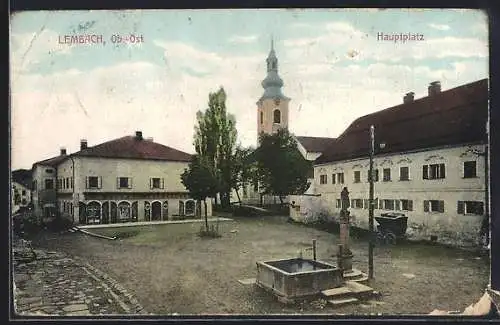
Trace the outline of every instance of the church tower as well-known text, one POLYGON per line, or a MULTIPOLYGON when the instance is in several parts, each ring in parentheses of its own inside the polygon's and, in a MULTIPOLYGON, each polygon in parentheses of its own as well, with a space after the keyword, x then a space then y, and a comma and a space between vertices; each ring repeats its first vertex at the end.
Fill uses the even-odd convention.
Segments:
POLYGON ((267 75, 261 84, 264 89, 264 93, 257 102, 257 124, 258 136, 263 132, 268 134, 272 134, 281 128, 288 128, 289 111, 289 107, 288 107, 290 99, 283 94, 281 89, 284 85, 283 81, 278 74, 278 60, 275 53, 273 40, 271 40, 271 50, 266 60, 267 66, 267 75))

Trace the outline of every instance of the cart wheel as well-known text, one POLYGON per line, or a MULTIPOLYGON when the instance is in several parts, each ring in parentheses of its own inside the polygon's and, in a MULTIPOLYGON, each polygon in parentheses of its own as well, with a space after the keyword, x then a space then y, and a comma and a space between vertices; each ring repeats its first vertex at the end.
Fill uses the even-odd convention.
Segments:
POLYGON ((385 240, 386 244, 393 245, 395 245, 397 242, 397 238, 395 234, 391 232, 387 232, 385 236, 385 240))
POLYGON ((382 245, 386 243, 384 242, 386 242, 384 233, 380 232, 377 232, 376 234, 375 243, 378 245, 382 245))

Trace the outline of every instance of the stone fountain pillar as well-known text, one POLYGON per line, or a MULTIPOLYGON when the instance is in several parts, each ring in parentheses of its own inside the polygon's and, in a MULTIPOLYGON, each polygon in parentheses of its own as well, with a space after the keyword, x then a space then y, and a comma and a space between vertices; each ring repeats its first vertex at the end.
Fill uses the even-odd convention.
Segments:
POLYGON ((341 193, 341 201, 340 224, 340 240, 338 254, 337 253, 338 266, 343 270, 344 274, 352 272, 352 259, 353 255, 350 249, 349 236, 349 213, 348 209, 350 206, 349 193, 347 187, 344 187, 341 193))

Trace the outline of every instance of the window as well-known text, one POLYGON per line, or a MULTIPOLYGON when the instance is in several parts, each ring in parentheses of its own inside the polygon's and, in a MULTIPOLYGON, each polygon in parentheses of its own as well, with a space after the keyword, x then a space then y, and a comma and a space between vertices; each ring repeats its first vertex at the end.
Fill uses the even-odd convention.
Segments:
POLYGON ((162 178, 151 178, 150 181, 150 188, 153 189, 163 189, 164 187, 164 183, 162 178))
POLYGON ((353 198, 352 203, 353 208, 357 208, 362 209, 363 207, 363 200, 361 199, 354 199, 353 198))
POLYGON ((384 168, 383 171, 383 181, 386 182, 391 181, 391 169, 389 168, 384 168))
POLYGON ((393 210, 395 209, 395 205, 394 200, 390 200, 386 199, 382 201, 383 203, 383 208, 386 210, 393 210))
POLYGON ((121 189, 127 188, 131 188, 132 186, 131 182, 131 178, 127 177, 118 177, 117 180, 117 187, 121 189))
POLYGON ((338 199, 336 201, 336 208, 339 208, 340 210, 341 206, 341 201, 342 200, 338 199))
POLYGON ((277 123, 277 124, 281 123, 281 114, 280 110, 276 109, 275 111, 274 109, 273 116, 273 123, 277 123))
POLYGON ((74 188, 74 180, 72 176, 70 179, 71 190, 72 189, 74 188))
POLYGON ((479 201, 458 201, 458 205, 457 210, 458 214, 462 214, 467 215, 465 214, 472 215, 483 215, 484 213, 484 203, 479 201))
POLYGON ((89 189, 96 189, 101 188, 101 181, 100 177, 96 176, 90 176, 86 178, 86 188, 89 189))
POLYGON ((26 190, 22 190, 22 195, 25 196, 26 194, 26 190))
POLYGON ((327 175, 320 175, 320 184, 327 184, 327 175))
POLYGON ((464 163, 464 170, 463 177, 466 178, 473 178, 477 177, 477 172, 476 161, 467 161, 465 162, 464 163))
POLYGON ((430 165, 424 165, 423 168, 423 179, 444 179, 445 177, 445 164, 432 164, 430 165))
POLYGON ((52 174, 54 172, 53 169, 46 169, 45 172, 49 174, 52 174))
POLYGON ((337 173, 337 183, 342 184, 344 183, 344 173, 337 173))
POLYGON ((364 209, 369 209, 369 199, 364 199, 364 209))
POLYGON ((444 201, 440 200, 425 200, 424 203, 424 212, 435 212, 444 213, 444 201))
POLYGON ((401 210, 408 211, 412 211, 413 209, 413 201, 411 200, 402 199, 401 201, 400 199, 401 205, 401 210))
POLYGON ((260 111, 260 124, 263 124, 263 113, 264 112, 260 111))
POLYGON ((405 167, 407 166, 403 167, 400 167, 400 181, 408 181, 409 179, 409 167, 405 167))
POLYGON ((332 184, 336 184, 336 174, 332 174, 332 184))
POLYGON ((359 171, 354 171, 354 183, 358 183, 362 180, 360 180, 361 176, 361 172, 359 171))
POLYGON ((32 182, 32 190, 36 191, 37 189, 37 182, 38 181, 34 180, 32 182))
POLYGON ((66 188, 69 189, 70 187, 70 179, 68 176, 66 179, 66 188))
POLYGON ((54 189, 54 180, 52 179, 45 179, 45 189, 49 190, 54 189))
MULTIPOLYGON (((379 173, 378 169, 373 169, 374 178, 374 182, 378 182, 379 178, 379 173)), ((370 182, 370 172, 368 169, 367 174, 367 182, 370 182)))

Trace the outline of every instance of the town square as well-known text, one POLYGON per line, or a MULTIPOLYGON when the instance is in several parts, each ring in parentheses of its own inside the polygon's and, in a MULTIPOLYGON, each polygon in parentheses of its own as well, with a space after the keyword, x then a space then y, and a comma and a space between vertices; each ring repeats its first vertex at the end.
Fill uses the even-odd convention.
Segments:
POLYGON ((11 16, 11 289, 12 317, 103 317, 114 315, 142 317, 196 315, 357 315, 498 316, 499 292, 490 286, 490 216, 488 21, 485 13, 474 10, 326 10, 226 10, 31 11, 11 16))

